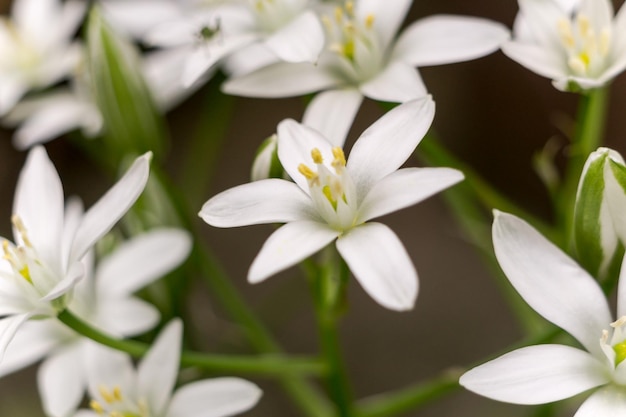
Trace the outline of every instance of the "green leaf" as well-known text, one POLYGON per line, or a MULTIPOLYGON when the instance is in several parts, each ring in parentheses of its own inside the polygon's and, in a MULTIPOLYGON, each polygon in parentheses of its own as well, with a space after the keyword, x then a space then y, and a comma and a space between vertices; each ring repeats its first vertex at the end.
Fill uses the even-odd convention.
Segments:
POLYGON ((141 63, 137 49, 131 42, 111 29, 104 19, 98 7, 93 7, 90 13, 87 30, 87 62, 91 84, 95 99, 104 119, 105 125, 104 141, 109 151, 117 158, 129 154, 140 154, 150 150, 158 159, 164 154, 166 141, 164 123, 157 110, 141 72, 141 63))
POLYGON ((604 173, 609 153, 604 149, 600 149, 589 156, 582 173, 576 198, 574 224, 574 235, 577 261, 592 275, 599 278, 603 275, 608 264, 615 251, 617 244, 617 240, 615 235, 607 201, 605 197, 605 180, 604 173))

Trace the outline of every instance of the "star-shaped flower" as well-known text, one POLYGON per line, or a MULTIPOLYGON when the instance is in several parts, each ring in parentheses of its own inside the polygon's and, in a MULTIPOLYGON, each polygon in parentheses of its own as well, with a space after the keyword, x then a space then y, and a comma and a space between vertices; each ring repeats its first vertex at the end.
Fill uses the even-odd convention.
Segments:
POLYGON ((206 202, 199 214, 208 224, 219 227, 232 227, 264 223, 287 223, 270 236, 251 266, 248 276, 250 282, 259 282, 315 253, 335 240, 338 250, 362 286, 379 304, 394 310, 412 309, 417 293, 417 274, 406 251, 397 236, 385 225, 370 220, 417 203, 461 180, 464 176, 457 170, 446 168, 398 168, 407 160, 429 128, 434 116, 434 104, 430 96, 420 100, 408 102, 389 112, 363 133, 352 149, 349 160, 345 159, 343 150, 333 145, 318 132, 292 120, 285 120, 278 125, 278 156, 285 170, 296 183, 279 179, 261 180, 225 191, 206 202))
POLYGON ((582 0, 578 1, 548 0, 519 0, 520 14, 516 22, 514 40, 506 43, 501 47, 504 53, 522 65, 541 75, 552 79, 554 86, 561 90, 574 89, 590 89, 605 85, 626 68, 626 10, 623 6, 615 17, 611 0, 582 0))
POLYGON ((0 359, 20 326, 30 318, 53 317, 67 305, 71 291, 84 274, 84 266, 80 261, 94 244, 124 215, 141 193, 148 179, 150 154, 139 157, 120 180, 97 202, 85 213, 77 219, 65 214, 63 188, 56 170, 42 147, 36 147, 30 152, 17 184, 12 219, 14 230, 15 244, 6 239, 2 241, 3 256, 0 262, 0 343, 0 359))
POLYGON ((626 380, 626 275, 626 269, 623 264, 618 289, 617 320, 613 320, 607 300, 597 282, 579 265, 525 222, 513 215, 496 212, 493 228, 493 241, 497 260, 511 283, 529 305, 545 318, 565 330, 581 343, 584 349, 555 344, 540 345, 521 348, 470 370, 461 377, 460 383, 469 390, 496 400, 520 404, 542 404, 568 398, 594 388, 599 388, 582 404, 575 417, 626 416, 626 396, 623 391, 626 380))

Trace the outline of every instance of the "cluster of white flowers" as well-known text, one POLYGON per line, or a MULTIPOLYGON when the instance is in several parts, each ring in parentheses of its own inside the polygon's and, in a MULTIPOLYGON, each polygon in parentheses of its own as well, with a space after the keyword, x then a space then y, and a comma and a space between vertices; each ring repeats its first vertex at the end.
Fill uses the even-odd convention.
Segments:
MULTIPOLYGON (((174 391, 181 361, 183 325, 179 318, 163 323, 157 308, 134 294, 184 263, 194 244, 188 231, 170 227, 155 228, 132 237, 98 260, 95 247, 140 197, 148 182, 151 153, 133 149, 134 162, 112 188, 86 212, 77 198, 65 200, 60 177, 41 144, 78 128, 88 137, 116 134, 129 116, 123 114, 135 92, 145 92, 149 110, 167 111, 222 70, 228 78, 221 87, 223 93, 264 99, 314 94, 300 122, 284 119, 260 150, 253 169, 253 182, 218 193, 203 205, 198 215, 212 227, 231 227, 279 223, 249 268, 248 281, 256 284, 307 259, 332 244, 363 289, 381 306, 398 312, 413 309, 418 293, 418 277, 408 252, 390 227, 372 220, 413 205, 465 179, 462 171, 446 167, 402 168, 431 128, 436 107, 416 68, 472 60, 501 49, 506 55, 551 80, 558 89, 586 93, 604 86, 626 68, 626 11, 614 12, 610 0, 520 0, 512 39, 505 25, 477 17, 435 15, 413 22, 398 34, 413 0, 102 0, 93 7, 88 36, 111 29, 101 41, 83 45, 76 35, 87 13, 87 2, 76 0, 14 0, 9 17, 0 20, 0 122, 15 128, 14 143, 18 149, 31 148, 18 180, 11 219, 14 240, 3 239, 0 266, 0 377, 40 361, 38 385, 45 414, 50 417, 219 417, 243 412, 256 405, 262 392, 254 383, 231 376, 192 382, 174 391), (61 319, 66 314, 76 315, 92 331, 117 339, 139 336, 161 323, 164 327, 135 370, 129 355, 97 343, 61 319), (365 130, 345 156, 344 143, 364 98, 398 104, 365 130), (102 84, 103 77, 126 76, 128 70, 128 85, 102 84), (138 41, 147 52, 142 57, 130 40, 138 41), (90 409, 79 409, 86 392, 90 409), (105 63, 114 66, 109 72, 96 67, 105 63)), ((575 261, 519 217, 495 211, 493 242, 496 258, 512 285, 535 311, 573 336, 586 350, 555 344, 523 347, 464 373, 459 383, 470 390, 497 400, 522 404, 543 404, 598 388, 579 410, 575 417, 626 416, 626 268, 623 264, 617 294, 617 320, 613 320, 605 294, 593 275, 604 275, 626 242, 626 166, 618 153, 602 147, 588 157, 580 182, 574 213, 579 257, 575 261), (584 254, 588 244, 594 256, 584 254)), ((154 120, 137 111, 138 125, 154 120)))

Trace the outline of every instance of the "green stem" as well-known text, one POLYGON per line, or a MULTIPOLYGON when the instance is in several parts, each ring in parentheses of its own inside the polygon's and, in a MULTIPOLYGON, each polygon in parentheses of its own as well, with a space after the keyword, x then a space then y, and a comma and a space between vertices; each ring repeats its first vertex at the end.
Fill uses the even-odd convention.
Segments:
MULTIPOLYGON (((270 355, 255 357, 236 355, 221 355, 182 351, 180 360, 183 367, 196 367, 204 370, 244 374, 272 375, 297 374, 310 374, 319 375, 325 373, 325 366, 320 360, 305 358, 285 357, 281 355, 270 355)), ((65 310, 58 315, 58 319, 74 331, 101 344, 126 353, 137 358, 143 357, 152 345, 132 340, 124 340, 116 339, 98 330, 74 315, 69 310, 65 310)))
POLYGON ((352 396, 344 363, 342 357, 337 328, 339 317, 343 310, 345 298, 345 290, 349 272, 347 266, 339 256, 334 246, 330 246, 324 253, 323 265, 309 271, 313 273, 310 277, 315 296, 315 303, 318 328, 323 356, 327 365, 328 373, 327 383, 331 395, 336 405, 340 417, 350 417, 354 415, 352 396))
POLYGON ((570 157, 565 172, 561 190, 558 194, 556 211, 559 222, 559 229, 564 239, 562 246, 571 252, 573 248, 573 231, 575 202, 578 183, 586 160, 590 153, 596 150, 601 143, 606 119, 606 111, 608 99, 608 86, 592 90, 580 96, 580 101, 577 119, 577 126, 571 147, 570 157))

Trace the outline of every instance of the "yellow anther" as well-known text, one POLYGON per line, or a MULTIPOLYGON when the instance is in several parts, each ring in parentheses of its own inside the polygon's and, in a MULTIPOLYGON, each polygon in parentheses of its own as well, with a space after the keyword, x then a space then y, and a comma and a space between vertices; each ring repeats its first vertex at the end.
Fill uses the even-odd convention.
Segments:
POLYGON ((309 180, 313 180, 314 179, 318 176, 316 172, 312 171, 309 167, 304 164, 300 164, 298 167, 298 171, 309 180))
POLYGON ((311 156, 315 164, 319 164, 323 163, 323 157, 320 150, 318 148, 314 148, 311 152, 311 156))
POLYGON ((118 402, 121 402, 123 398, 122 397, 121 390, 119 386, 117 386, 113 388, 113 395, 114 399, 118 402))
POLYGON ((32 247, 32 245, 28 238, 27 233, 27 231, 20 217, 16 215, 11 216, 11 221, 19 233, 26 247, 32 247))
POLYGON ((603 57, 604 56, 608 55, 611 43, 611 36, 610 31, 608 28, 604 28, 601 32, 600 37, 600 47, 599 45, 600 53, 603 57))
POLYGON ((258 0, 255 5, 256 9, 260 12, 262 12, 264 8, 264 4, 263 0, 258 0))
POLYGON ((104 401, 108 404, 111 404, 116 401, 112 393, 107 390, 104 386, 100 386, 98 389, 100 395, 104 401))
POLYGON ((579 13, 577 16, 577 22, 579 30, 582 36, 584 37, 588 36, 590 31, 591 31, 591 24, 589 19, 585 14, 579 13))
POLYGON ((333 155, 334 159, 332 163, 332 166, 336 168, 340 165, 342 167, 346 165, 346 162, 345 155, 342 148, 340 147, 333 147, 332 150, 333 155))
POLYGON ((323 24, 326 28, 328 31, 332 30, 333 25, 331 19, 327 16, 325 15, 321 17, 321 20, 323 24))
POLYGON ((125 416, 121 413, 117 411, 113 411, 111 412, 110 413, 110 417, 123 417, 125 416))
POLYGON ((104 413, 104 409, 102 405, 97 401, 95 400, 91 400, 90 404, 90 408, 98 414, 101 415, 104 413))
POLYGON ((575 46, 575 41, 573 36, 571 24, 569 20, 563 18, 558 21, 557 25, 558 31, 561 37, 563 42, 566 46, 571 48, 575 46))
POLYGON ((343 9, 342 11, 341 7, 336 7, 334 11, 335 19, 337 22, 338 23, 342 22, 343 18, 343 9))
POLYGON ((372 14, 368 14, 365 19, 365 26, 367 29, 371 29, 373 27, 375 19, 375 16, 372 14))
POLYGON ((353 15, 354 13, 354 2, 352 1, 347 1, 345 4, 345 9, 347 14, 349 15, 353 15))
POLYGON ((626 323, 626 316, 622 316, 619 318, 614 322, 610 324, 611 327, 616 328, 624 326, 626 323))

